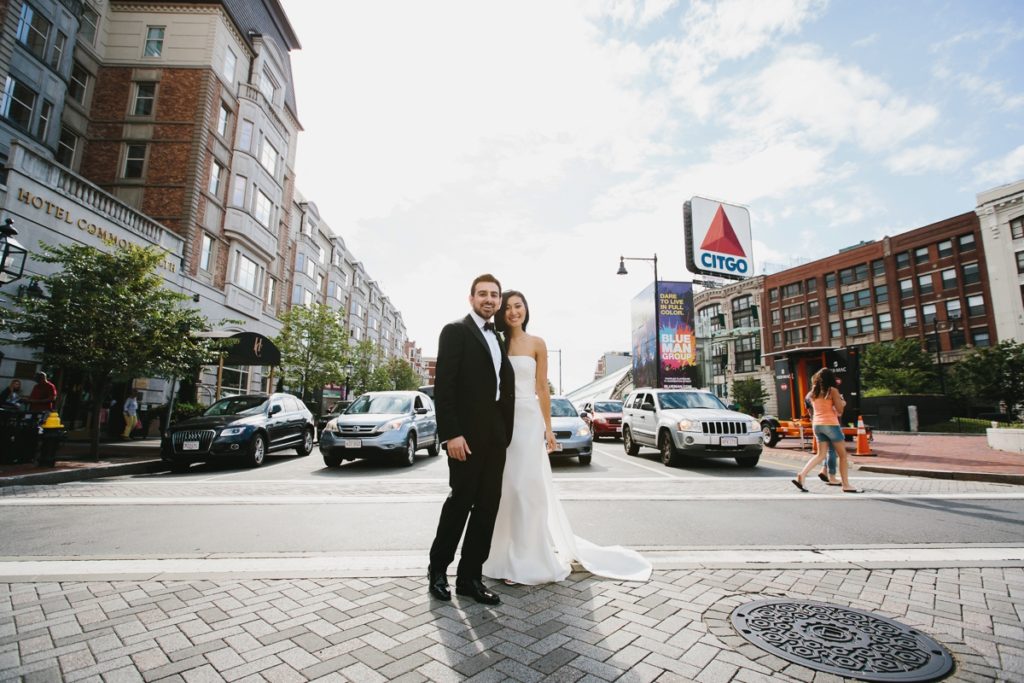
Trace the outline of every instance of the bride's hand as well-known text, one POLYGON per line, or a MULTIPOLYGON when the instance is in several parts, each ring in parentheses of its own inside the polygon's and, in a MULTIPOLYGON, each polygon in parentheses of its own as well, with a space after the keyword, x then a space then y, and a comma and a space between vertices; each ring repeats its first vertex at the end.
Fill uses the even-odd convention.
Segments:
POLYGON ((547 452, 550 453, 556 450, 557 446, 557 442, 551 430, 546 430, 545 437, 547 452))

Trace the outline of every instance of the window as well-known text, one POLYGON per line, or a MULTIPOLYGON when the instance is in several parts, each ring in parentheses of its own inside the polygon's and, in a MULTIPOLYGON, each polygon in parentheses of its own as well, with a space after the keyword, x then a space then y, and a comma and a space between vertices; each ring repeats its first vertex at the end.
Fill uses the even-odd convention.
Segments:
POLYGON ((771 320, 773 324, 778 324, 781 319, 780 311, 777 309, 773 309, 771 312, 771 320))
POLYGON ((798 304, 796 305, 783 308, 783 317, 787 323, 794 320, 802 319, 805 317, 803 304, 798 304))
POLYGON ((836 277, 835 273, 826 273, 824 277, 825 277, 825 285, 826 289, 834 289, 836 286, 836 277))
POLYGON ((1018 217, 1010 221, 1011 235, 1012 239, 1019 239, 1024 238, 1024 217, 1018 217))
POLYGON ((211 262, 213 243, 211 237, 204 232, 201 239, 200 258, 199 266, 202 270, 209 271, 211 262))
POLYGON ((919 264, 927 262, 929 259, 929 252, 927 247, 920 247, 914 250, 914 260, 915 264, 919 264))
POLYGON ((254 204, 254 213, 257 220, 266 227, 270 229, 271 223, 272 202, 269 197, 261 191, 257 189, 254 204))
POLYGON ((86 92, 89 81, 89 73, 79 62, 75 61, 72 70, 68 87, 68 94, 72 99, 81 104, 85 101, 86 92))
POLYGON ((830 323, 830 340, 838 340, 841 336, 841 323, 837 321, 830 323))
POLYGON ((902 309, 903 319, 903 325, 906 327, 912 327, 917 325, 918 321, 916 308, 912 307, 902 309))
POLYGON ((98 26, 98 15, 95 10, 83 3, 79 31, 77 35, 78 39, 91 45, 94 44, 98 26))
POLYGON ((247 184, 247 178, 243 176, 236 176, 233 183, 232 191, 231 204, 235 206, 244 207, 245 205, 246 188, 247 184))
POLYGON ((888 330, 892 330, 891 313, 880 313, 878 316, 878 329, 881 331, 888 330))
POLYGON ((937 244, 938 256, 940 258, 944 258, 952 255, 953 251, 952 242, 951 240, 943 240, 937 244))
POLYGON ((821 325, 810 325, 810 341, 814 342, 822 340, 821 331, 821 325))
POLYGON ((313 306, 314 301, 314 297, 312 292, 303 288, 303 295, 302 304, 307 307, 313 306))
POLYGON ((922 323, 926 325, 932 324, 936 319, 936 304, 924 304, 921 309, 922 315, 922 323))
POLYGON ((957 282, 956 271, 953 269, 948 269, 941 272, 942 286, 943 290, 955 289, 957 286, 957 282))
POLYGON ((1020 251, 1015 254, 1017 269, 1018 273, 1024 273, 1024 251, 1020 251))
POLYGON ((888 301, 888 289, 887 285, 879 285, 874 288, 874 292, 875 298, 876 303, 883 303, 888 301))
POLYGON ((52 114, 53 106, 49 101, 43 100, 40 107, 40 112, 36 128, 36 137, 45 141, 48 133, 48 128, 52 114))
POLYGON ((259 267, 257 263, 243 254, 239 253, 236 267, 235 284, 246 291, 256 294, 257 290, 259 271, 259 267))
POLYGON ((801 282, 784 285, 781 289, 783 298, 787 298, 799 295, 801 292, 801 282))
POLYGON ((925 275, 918 276, 918 287, 920 295, 930 294, 934 291, 932 274, 927 274, 925 275))
POLYGON ((799 328, 785 331, 785 340, 787 345, 804 343, 806 340, 806 328, 799 328))
POLYGON ((771 302, 774 302, 778 300, 779 296, 779 294, 778 290, 773 288, 769 292, 769 297, 771 302))
POLYGON ((264 138, 260 156, 260 162, 271 176, 276 176, 277 150, 264 138))
POLYGON ((226 170, 220 163, 214 161, 212 165, 209 184, 208 188, 209 192, 219 198, 221 189, 222 181, 225 174, 226 170))
POLYGON ((56 70, 60 70, 64 52, 66 48, 67 37, 62 31, 57 31, 55 37, 51 50, 49 63, 52 68, 56 70))
POLYGON ((873 334, 874 330, 874 320, 870 315, 858 318, 845 320, 845 331, 847 336, 856 336, 868 334, 873 334))
POLYGON ((961 319, 961 303, 959 299, 945 301, 946 315, 947 320, 961 319))
POLYGON ((21 8, 16 35, 17 40, 24 44, 33 54, 41 60, 45 58, 46 46, 52 26, 52 23, 25 1, 21 8))
POLYGON ((74 162, 75 153, 77 148, 78 136, 66 127, 62 127, 60 136, 58 143, 56 157, 57 162, 68 167, 72 167, 74 162))
POLYGON ((983 296, 979 295, 967 297, 968 314, 970 317, 984 315, 985 313, 985 308, 983 296))
POLYGON ((303 262, 303 266, 302 271, 311 279, 315 277, 316 273, 316 262, 311 258, 305 257, 303 262))
POLYGON ((781 332, 773 332, 772 335, 772 339, 773 347, 777 348, 781 346, 781 332))
POLYGON ((165 27, 157 27, 151 26, 147 28, 147 33, 145 42, 144 53, 144 57, 161 57, 165 31, 165 27))
POLYGON ((976 247, 974 235, 970 233, 958 237, 958 243, 960 252, 965 252, 974 250, 976 247))
POLYGON ((913 281, 908 278, 899 281, 901 295, 901 299, 907 299, 913 297, 913 281))
POLYGON ((216 129, 219 136, 225 137, 227 132, 230 115, 230 111, 223 103, 221 105, 218 118, 217 127, 216 129))
POLYGON ((266 294, 265 301, 268 306, 272 306, 274 302, 276 291, 276 281, 272 278, 267 278, 266 294))
POLYGON ((897 269, 900 269, 908 267, 910 263, 910 253, 906 251, 896 254, 896 261, 897 269))
POLYGON ((128 179, 137 179, 143 177, 147 145, 140 143, 127 144, 122 177, 128 179))
POLYGON ((239 148, 246 151, 250 151, 251 147, 254 128, 253 122, 248 120, 243 120, 240 130, 238 144, 239 148))
POLYGON ((871 267, 873 276, 878 277, 885 275, 885 266, 884 259, 876 259, 871 262, 871 267))
POLYGON ((859 265, 844 269, 839 272, 840 281, 842 285, 852 284, 866 280, 868 276, 868 268, 867 264, 857 264, 859 265))
POLYGON ((964 286, 980 282, 980 273, 977 261, 972 263, 964 264, 961 268, 964 286))
POLYGON ((813 277, 805 280, 805 291, 808 293, 817 292, 817 279, 813 277))
POLYGON ((138 82, 136 86, 135 100, 132 112, 133 116, 151 116, 153 113, 153 108, 155 97, 156 83, 152 82, 138 82))
POLYGON ((226 48, 222 70, 222 75, 228 83, 233 83, 235 76, 235 72, 237 60, 236 56, 232 50, 226 48))
POLYGON ((270 103, 273 103, 278 86, 275 80, 265 68, 261 74, 259 85, 259 89, 260 91, 270 103))
POLYGON ((871 304, 870 289, 863 289, 855 292, 849 292, 842 295, 843 303, 843 309, 848 310, 867 307, 871 304))
POLYGON ((965 331, 959 327, 955 327, 949 331, 950 349, 955 350, 960 349, 964 347, 966 343, 965 331))
POLYGON ((37 95, 33 90, 8 75, 6 79, 4 92, 0 101, 0 114, 17 124, 26 130, 30 130, 37 95))
POLYGON ((838 298, 835 296, 831 296, 826 298, 826 304, 827 312, 831 314, 838 312, 838 298))
POLYGON ((808 317, 815 317, 819 315, 819 301, 816 299, 812 299, 807 303, 808 311, 808 317))
POLYGON ((975 347, 990 347, 990 340, 989 333, 987 328, 972 328, 971 333, 972 341, 975 347))

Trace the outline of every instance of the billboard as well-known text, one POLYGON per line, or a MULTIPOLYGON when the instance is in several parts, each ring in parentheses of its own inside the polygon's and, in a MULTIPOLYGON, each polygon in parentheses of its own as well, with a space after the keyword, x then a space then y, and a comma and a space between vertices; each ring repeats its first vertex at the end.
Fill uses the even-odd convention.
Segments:
POLYGON ((684 226, 687 266, 689 271, 723 278, 741 280, 753 275, 752 243, 749 210, 743 207, 695 196, 684 204, 684 226))
POLYGON ((678 387, 688 385, 690 381, 686 369, 696 363, 696 343, 694 327, 692 283, 659 281, 657 285, 657 298, 655 298, 655 283, 651 284, 634 298, 631 305, 631 328, 633 384, 637 387, 678 387))

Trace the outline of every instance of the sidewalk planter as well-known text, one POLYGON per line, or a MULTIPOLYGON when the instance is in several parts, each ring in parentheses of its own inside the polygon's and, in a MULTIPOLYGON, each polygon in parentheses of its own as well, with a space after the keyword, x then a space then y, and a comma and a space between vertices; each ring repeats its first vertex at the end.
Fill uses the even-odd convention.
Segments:
POLYGON ((986 430, 988 445, 992 448, 1013 453, 1017 453, 1024 454, 1024 429, 990 428, 986 430))

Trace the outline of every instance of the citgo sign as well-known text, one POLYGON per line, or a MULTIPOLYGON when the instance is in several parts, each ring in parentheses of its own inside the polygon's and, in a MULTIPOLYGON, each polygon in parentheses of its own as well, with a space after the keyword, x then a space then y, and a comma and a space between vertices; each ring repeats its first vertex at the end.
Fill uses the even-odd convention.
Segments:
POLYGON ((746 208, 700 197, 694 197, 684 204, 685 243, 688 269, 693 272, 731 279, 745 279, 753 274, 750 221, 749 212, 746 208))

